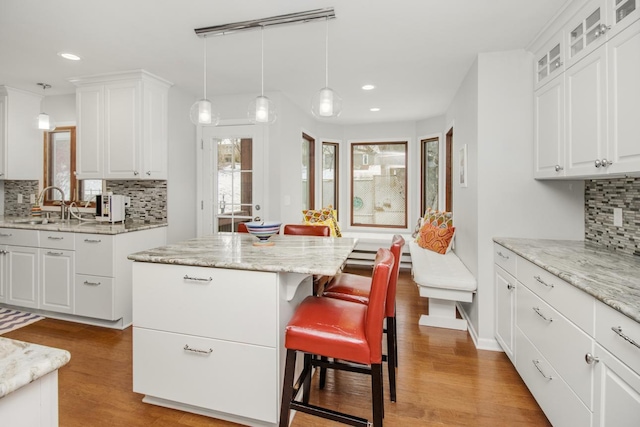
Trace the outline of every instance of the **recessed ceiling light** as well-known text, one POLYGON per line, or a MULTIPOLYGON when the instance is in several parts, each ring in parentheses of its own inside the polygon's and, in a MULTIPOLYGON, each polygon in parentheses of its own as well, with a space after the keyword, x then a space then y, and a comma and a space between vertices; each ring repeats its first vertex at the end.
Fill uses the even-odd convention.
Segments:
POLYGON ((76 61, 77 61, 82 59, 78 56, 74 54, 66 52, 59 52, 58 55, 66 59, 76 61))
POLYGON ((376 107, 374 107, 369 109, 371 110, 369 111, 376 112, 380 111, 380 108, 376 107))
POLYGON ((370 90, 374 89, 375 87, 375 86, 371 84, 367 84, 362 86, 362 89, 367 91, 370 90))

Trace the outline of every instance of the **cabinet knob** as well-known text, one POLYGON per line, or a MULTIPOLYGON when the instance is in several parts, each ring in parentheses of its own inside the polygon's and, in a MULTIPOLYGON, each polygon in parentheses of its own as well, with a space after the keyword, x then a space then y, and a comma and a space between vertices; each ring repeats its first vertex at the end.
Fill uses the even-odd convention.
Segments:
POLYGON ((514 289, 516 287, 513 284, 509 283, 507 283, 507 289, 510 290, 514 289))
POLYGON ((563 167, 559 165, 555 165, 555 170, 556 172, 560 172, 560 171, 564 170, 564 167, 563 167))
POLYGON ((601 162, 602 167, 606 167, 611 165, 612 163, 613 165, 613 162, 609 160, 605 159, 602 159, 601 162))
POLYGON ((555 68, 558 68, 564 64, 561 61, 557 60, 554 64, 555 68))
POLYGON ((594 164, 596 168, 600 168, 602 165, 601 161, 598 159, 596 159, 594 163, 594 164))
POLYGON ((151 176, 151 172, 149 171, 147 171, 146 174, 147 176, 151 176))
POLYGON ((138 176, 139 174, 139 172, 137 171, 133 171, 134 176, 138 176))
POLYGON ((594 356, 590 353, 587 353, 585 356, 585 362, 588 364, 592 364, 597 363, 600 361, 598 357, 594 356))

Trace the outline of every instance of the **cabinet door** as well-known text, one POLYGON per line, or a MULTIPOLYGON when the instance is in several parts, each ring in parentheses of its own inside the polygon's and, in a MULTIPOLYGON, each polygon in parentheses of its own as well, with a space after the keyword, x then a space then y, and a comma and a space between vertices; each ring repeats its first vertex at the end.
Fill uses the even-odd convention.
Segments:
POLYGON ((105 100, 104 106, 105 110, 105 149, 104 153, 105 165, 105 178, 118 179, 130 179, 139 177, 139 155, 141 140, 141 83, 137 81, 128 81, 120 83, 111 83, 104 86, 105 100))
POLYGON ((7 123, 8 119, 7 110, 7 105, 8 101, 6 95, 0 95, 0 179, 6 179, 6 156, 7 132, 7 123))
POLYGON ((146 179, 150 179, 163 180, 167 178, 167 150, 168 126, 167 122, 168 114, 168 92, 166 88, 148 81, 144 81, 144 94, 143 125, 142 163, 141 178, 146 179))
POLYGON ((597 361, 595 365, 594 398, 593 427, 636 427, 640 419, 640 376, 629 368, 608 352, 596 344, 594 355, 597 361))
POLYGON ((75 245, 77 257, 77 273, 97 276, 114 277, 115 273, 114 264, 114 236, 97 234, 91 234, 75 233, 75 245))
POLYGON ((567 67, 571 67, 583 58, 603 44, 606 40, 607 24, 605 2, 610 0, 592 0, 585 5, 565 27, 565 33, 567 37, 568 54, 567 67))
POLYGON ((564 118, 565 103, 564 90, 564 75, 560 75, 540 89, 535 92, 535 129, 534 136, 535 164, 534 177, 541 178, 561 177, 565 175, 564 166, 565 129, 564 118))
POLYGON ((608 155, 613 164, 608 168, 610 173, 617 173, 636 172, 640 171, 640 117, 638 113, 640 109, 640 21, 636 21, 633 25, 607 43, 608 77, 609 88, 608 95, 609 106, 608 155))
POLYGON ((515 291, 516 281, 513 277, 496 265, 495 270, 496 321, 496 339, 512 362, 515 363, 514 350, 514 336, 515 318, 514 311, 515 291))
POLYGON ((7 303, 18 306, 30 308, 38 308, 38 294, 39 288, 38 284, 39 274, 39 269, 38 248, 13 246, 8 246, 7 274, 7 282, 8 286, 7 297, 7 303))
POLYGON ((6 302, 7 286, 7 264, 8 256, 7 246, 3 245, 0 245, 0 302, 6 302))
POLYGON ((75 255, 73 251, 54 249, 40 249, 40 265, 41 301, 40 308, 47 310, 66 313, 73 313, 74 305, 74 279, 75 275, 74 266, 74 261, 75 255))
POLYGON ((535 80, 536 80, 535 89, 537 89, 548 82, 556 76, 561 75, 564 70, 564 55, 562 39, 563 32, 559 32, 537 53, 536 57, 535 80))
POLYGON ((76 152, 76 174, 79 179, 98 179, 103 178, 104 123, 104 90, 102 85, 95 85, 78 88, 76 94, 77 131, 76 152))
POLYGON ((608 23, 611 28, 607 31, 607 36, 609 40, 615 36, 640 18, 640 0, 607 0, 608 6, 608 23))
POLYGON ((578 63, 566 71, 567 117, 567 176, 590 176, 602 174, 606 174, 609 166, 602 166, 603 160, 606 160, 606 124, 607 113, 606 88, 606 50, 602 48, 593 52, 578 63))

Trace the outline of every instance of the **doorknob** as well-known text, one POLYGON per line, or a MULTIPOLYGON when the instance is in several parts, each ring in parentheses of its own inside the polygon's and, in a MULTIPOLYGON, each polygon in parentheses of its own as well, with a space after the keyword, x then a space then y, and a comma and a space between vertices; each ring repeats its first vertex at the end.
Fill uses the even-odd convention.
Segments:
POLYGON ((256 221, 262 221, 260 217, 258 216, 257 215, 254 219, 254 221, 258 222, 256 221))

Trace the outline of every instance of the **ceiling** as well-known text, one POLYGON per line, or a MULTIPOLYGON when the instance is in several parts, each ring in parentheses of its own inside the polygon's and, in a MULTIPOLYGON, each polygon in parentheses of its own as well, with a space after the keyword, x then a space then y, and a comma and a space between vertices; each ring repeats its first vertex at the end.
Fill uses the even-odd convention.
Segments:
MULTIPOLYGON (((195 35, 193 29, 333 6, 337 19, 329 21, 329 85, 343 97, 343 113, 335 122, 347 124, 426 119, 445 112, 478 52, 502 51, 526 47, 564 4, 564 0, 300 0, 112 0, 99 2, 94 0, 0 0, 0 84, 40 93, 37 81, 52 85, 45 95, 73 93, 75 88, 67 80, 72 77, 137 69, 144 69, 173 82, 175 86, 197 98, 203 95, 203 40, 195 35), (82 57, 81 61, 67 61, 56 54, 67 50, 82 57), (373 83, 377 88, 366 93, 360 86, 373 83), (368 111, 372 107, 380 107, 379 113, 368 111)), ((266 92, 278 91, 308 112, 312 96, 325 84, 325 22, 320 21, 267 28, 264 32, 264 83, 266 92)), ((215 103, 216 94, 260 94, 260 30, 208 38, 207 96, 215 103)), ((248 104, 253 95, 246 95, 248 104)))

